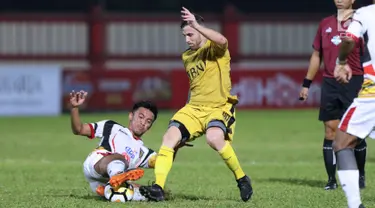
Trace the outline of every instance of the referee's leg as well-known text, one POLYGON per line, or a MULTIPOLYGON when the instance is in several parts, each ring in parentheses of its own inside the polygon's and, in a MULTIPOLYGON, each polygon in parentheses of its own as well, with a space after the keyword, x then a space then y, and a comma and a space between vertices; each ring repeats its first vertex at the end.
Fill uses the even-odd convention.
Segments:
POLYGON ((324 126, 323 156, 325 166, 328 178, 328 181, 324 188, 326 190, 332 190, 337 188, 336 171, 336 161, 332 146, 336 134, 336 130, 339 124, 341 116, 341 112, 339 102, 339 95, 337 83, 335 79, 331 78, 324 78, 322 84, 321 99, 321 103, 319 115, 319 120, 323 122, 324 126))
POLYGON ((337 188, 336 171, 336 161, 334 153, 332 146, 336 133, 336 130, 340 120, 336 119, 332 120, 324 121, 324 133, 323 150, 323 154, 324 162, 328 178, 328 181, 324 188, 326 190, 332 190, 337 188))

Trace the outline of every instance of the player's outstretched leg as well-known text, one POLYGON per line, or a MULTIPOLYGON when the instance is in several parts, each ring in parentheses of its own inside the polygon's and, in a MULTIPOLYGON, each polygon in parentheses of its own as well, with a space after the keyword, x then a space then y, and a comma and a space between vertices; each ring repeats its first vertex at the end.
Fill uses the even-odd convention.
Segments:
POLYGON ((365 183, 365 166, 367 150, 367 145, 366 141, 362 139, 358 139, 358 143, 355 148, 354 151, 358 167, 359 173, 359 185, 360 189, 361 189, 365 188, 366 184, 365 183))
POLYGON ((141 194, 148 198, 149 200, 156 201, 161 201, 165 200, 164 191, 164 187, 168 174, 171 169, 173 161, 174 153, 174 149, 181 140, 182 136, 181 132, 179 128, 175 126, 170 126, 165 134, 163 138, 163 143, 158 153, 155 164, 155 169, 154 171, 156 180, 154 184, 150 186, 141 186, 140 189, 141 194))
POLYGON ((145 172, 141 169, 136 169, 128 170, 128 165, 123 155, 115 153, 116 154, 110 154, 104 157, 97 162, 94 167, 97 173, 101 175, 108 175, 110 178, 109 183, 110 183, 112 187, 117 187, 123 184, 124 182, 129 181, 134 181, 139 179, 143 177, 144 173, 145 172))
POLYGON ((206 132, 207 142, 210 146, 218 152, 228 167, 233 173, 237 182, 238 187, 240 191, 241 199, 246 202, 252 197, 253 191, 251 184, 250 178, 245 174, 241 167, 237 157, 231 145, 227 140, 226 142, 223 129, 219 127, 210 127, 206 132))
POLYGON ((337 128, 336 136, 334 144, 334 150, 336 154, 337 165, 338 169, 338 174, 341 185, 345 193, 348 203, 349 208, 356 208, 363 207, 361 200, 360 194, 359 183, 358 184, 359 178, 359 173, 354 152, 353 149, 357 142, 357 138, 349 134, 344 132, 337 128))

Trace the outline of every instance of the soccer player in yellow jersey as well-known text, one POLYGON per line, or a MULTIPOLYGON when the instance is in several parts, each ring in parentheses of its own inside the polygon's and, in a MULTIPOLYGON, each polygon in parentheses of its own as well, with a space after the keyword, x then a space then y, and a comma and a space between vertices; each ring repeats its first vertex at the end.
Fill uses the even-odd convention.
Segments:
POLYGON ((156 201, 162 201, 165 199, 163 190, 167 177, 172 165, 174 155, 178 148, 187 142, 191 141, 205 134, 207 142, 213 149, 217 151, 234 175, 240 190, 240 194, 243 201, 248 201, 251 197, 253 192, 250 180, 245 174, 240 165, 236 155, 231 145, 235 124, 235 106, 238 102, 237 97, 230 94, 231 87, 230 70, 230 55, 228 49, 228 41, 223 35, 215 31, 204 26, 202 17, 193 14, 185 8, 182 8, 182 17, 181 30, 190 48, 183 53, 182 57, 184 64, 190 83, 190 95, 189 102, 173 116, 170 122, 168 130, 163 137, 163 141, 156 160, 155 169, 156 182, 151 186, 141 186, 141 193, 151 200, 156 201))

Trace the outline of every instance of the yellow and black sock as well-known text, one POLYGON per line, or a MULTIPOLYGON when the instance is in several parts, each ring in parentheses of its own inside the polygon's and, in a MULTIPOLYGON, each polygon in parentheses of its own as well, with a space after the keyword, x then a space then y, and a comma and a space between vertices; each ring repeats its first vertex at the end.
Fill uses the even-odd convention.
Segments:
POLYGON ((236 180, 237 180, 245 176, 245 174, 242 169, 240 165, 237 157, 231 145, 227 140, 226 143, 224 147, 219 151, 218 151, 220 155, 228 167, 233 173, 235 176, 236 180))
POLYGON ((172 166, 173 160, 174 150, 171 148, 165 146, 161 146, 158 155, 156 159, 155 165, 155 169, 154 171, 156 179, 155 183, 164 189, 165 181, 166 183, 167 176, 172 166))

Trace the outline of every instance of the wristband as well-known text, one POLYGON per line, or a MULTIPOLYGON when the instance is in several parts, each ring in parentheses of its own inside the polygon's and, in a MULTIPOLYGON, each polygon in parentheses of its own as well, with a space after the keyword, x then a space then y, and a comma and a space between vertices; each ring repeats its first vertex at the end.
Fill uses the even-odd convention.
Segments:
POLYGON ((339 65, 343 65, 347 64, 347 60, 341 61, 340 62, 339 58, 336 59, 336 64, 339 65))
POLYGON ((303 82, 302 86, 306 88, 309 88, 312 82, 313 81, 306 78, 303 80, 303 82))
POLYGON ((338 63, 339 65, 343 65, 347 64, 347 60, 343 60, 345 61, 339 61, 338 63))

